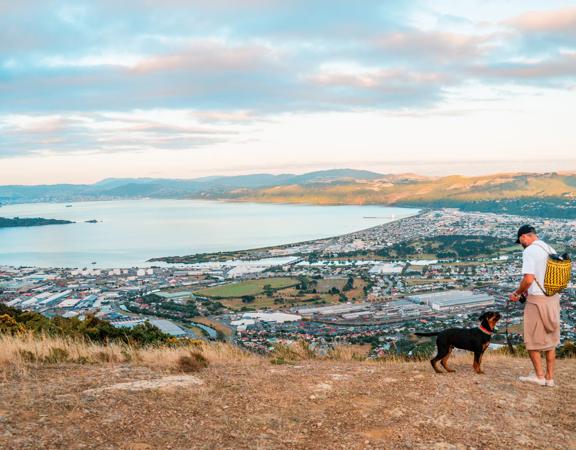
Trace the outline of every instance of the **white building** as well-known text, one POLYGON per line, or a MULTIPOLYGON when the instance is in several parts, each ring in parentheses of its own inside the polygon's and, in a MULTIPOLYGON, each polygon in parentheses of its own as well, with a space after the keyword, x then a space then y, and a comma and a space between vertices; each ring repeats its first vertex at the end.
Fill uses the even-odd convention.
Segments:
POLYGON ((493 305, 495 301, 493 297, 484 293, 475 293, 471 291, 459 290, 452 290, 443 292, 424 294, 414 295, 407 297, 412 302, 428 305, 434 310, 440 311, 444 310, 448 310, 456 308, 479 308, 493 305))
POLYGON ((371 268, 369 271, 370 274, 397 274, 401 273, 404 267, 404 264, 392 263, 381 263, 383 264, 378 264, 371 268))

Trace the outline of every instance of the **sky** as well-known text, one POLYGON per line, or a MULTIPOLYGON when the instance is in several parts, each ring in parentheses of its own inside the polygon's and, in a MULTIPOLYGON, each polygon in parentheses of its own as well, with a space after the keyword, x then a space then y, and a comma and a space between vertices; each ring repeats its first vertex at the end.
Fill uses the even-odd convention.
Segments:
POLYGON ((427 175, 476 175, 499 172, 576 171, 576 1, 494 0, 361 0, 121 0, 0 0, 0 184, 91 183, 109 177, 193 178, 198 176, 255 173, 293 173, 347 167, 389 173, 412 172, 427 175))

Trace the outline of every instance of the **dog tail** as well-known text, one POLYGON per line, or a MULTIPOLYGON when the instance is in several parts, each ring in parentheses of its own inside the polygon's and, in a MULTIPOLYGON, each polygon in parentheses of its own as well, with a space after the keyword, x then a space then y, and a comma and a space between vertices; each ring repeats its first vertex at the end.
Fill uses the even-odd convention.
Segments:
POLYGON ((416 332, 415 335, 420 337, 431 336, 435 336, 439 334, 439 332, 434 332, 422 333, 416 332))

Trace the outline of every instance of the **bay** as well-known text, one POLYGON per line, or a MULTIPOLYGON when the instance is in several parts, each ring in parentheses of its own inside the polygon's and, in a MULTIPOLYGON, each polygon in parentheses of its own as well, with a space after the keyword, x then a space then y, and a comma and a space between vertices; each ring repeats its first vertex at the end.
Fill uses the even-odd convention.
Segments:
POLYGON ((133 200, 78 202, 69 204, 57 203, 39 203, 7 205, 0 208, 0 217, 37 217, 70 220, 75 224, 17 228, 0 228, 0 264, 16 266, 60 267, 104 267, 109 268, 160 265, 146 262, 149 258, 211 252, 239 250, 292 243, 340 235, 367 228, 416 214, 418 209, 377 206, 329 206, 237 203, 197 200, 167 200, 145 199, 133 200), (95 219, 99 223, 85 223, 95 219))

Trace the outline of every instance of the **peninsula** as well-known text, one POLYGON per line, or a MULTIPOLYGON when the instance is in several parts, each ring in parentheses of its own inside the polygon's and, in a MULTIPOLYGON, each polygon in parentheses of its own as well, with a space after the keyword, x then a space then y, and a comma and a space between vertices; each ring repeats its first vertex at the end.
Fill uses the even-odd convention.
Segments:
POLYGON ((25 227, 51 225, 70 224, 76 222, 65 220, 52 219, 38 218, 22 218, 18 217, 12 218, 6 218, 0 217, 0 228, 25 227))

